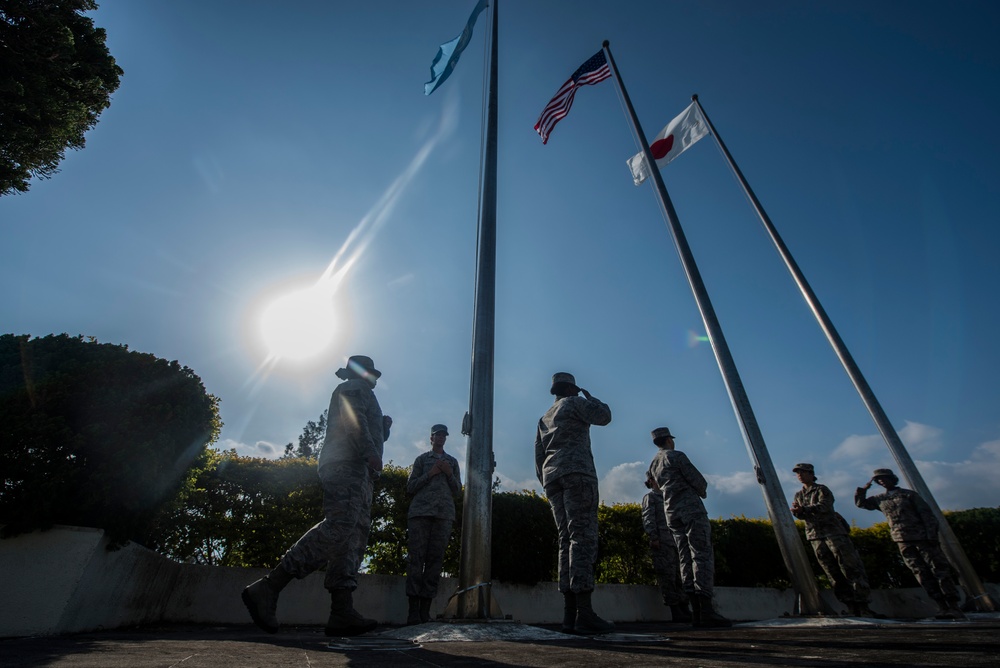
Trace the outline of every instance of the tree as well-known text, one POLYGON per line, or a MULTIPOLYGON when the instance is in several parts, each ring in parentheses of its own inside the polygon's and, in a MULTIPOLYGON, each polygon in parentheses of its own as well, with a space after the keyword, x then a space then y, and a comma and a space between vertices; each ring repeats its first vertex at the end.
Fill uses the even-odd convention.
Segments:
POLYGON ((300 457, 311 459, 317 459, 324 442, 327 426, 328 410, 324 410, 318 421, 308 421, 298 440, 298 446, 294 447, 292 443, 286 444, 282 459, 300 457))
POLYGON ((207 445, 215 441, 221 428, 217 398, 207 393, 200 379, 190 368, 144 353, 129 351, 128 346, 107 344, 63 334, 36 338, 7 334, 0 337, 0 463, 3 478, 0 490, 0 522, 5 536, 62 524, 104 528, 114 547, 130 539, 143 542, 160 508, 175 496, 207 445))
POLYGON ((48 178, 55 174, 67 148, 80 149, 85 146, 85 132, 95 126, 102 111, 110 106, 110 96, 118 88, 123 71, 116 63, 105 44, 106 33, 82 13, 98 9, 95 0, 0 0, 0 195, 28 191, 31 177, 48 178))

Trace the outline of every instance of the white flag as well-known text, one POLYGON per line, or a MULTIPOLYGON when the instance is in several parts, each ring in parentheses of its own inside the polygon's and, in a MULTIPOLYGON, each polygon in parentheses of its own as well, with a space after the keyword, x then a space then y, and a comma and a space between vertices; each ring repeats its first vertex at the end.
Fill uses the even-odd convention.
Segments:
MULTIPOLYGON (((694 102, 669 123, 656 137, 650 145, 650 149, 658 168, 662 168, 703 137, 708 134, 708 127, 694 102)), ((635 185, 639 185, 649 177, 649 172, 643 152, 641 151, 627 161, 633 177, 635 185)))

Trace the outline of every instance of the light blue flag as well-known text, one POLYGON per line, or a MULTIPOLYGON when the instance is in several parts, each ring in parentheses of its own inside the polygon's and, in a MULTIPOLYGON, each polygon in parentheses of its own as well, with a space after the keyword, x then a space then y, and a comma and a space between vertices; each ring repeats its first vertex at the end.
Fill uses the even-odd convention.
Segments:
POLYGON ((479 14, 490 4, 487 0, 479 0, 461 34, 452 40, 441 45, 431 65, 431 80, 425 84, 425 95, 429 95, 441 85, 450 75, 454 69, 459 58, 471 39, 474 26, 479 14))

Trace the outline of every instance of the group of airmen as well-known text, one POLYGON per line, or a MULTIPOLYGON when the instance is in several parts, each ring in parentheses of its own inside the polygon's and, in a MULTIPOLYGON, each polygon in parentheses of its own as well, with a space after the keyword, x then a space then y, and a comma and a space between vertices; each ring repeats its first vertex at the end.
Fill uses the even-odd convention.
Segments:
MULTIPOLYGON (((374 483, 381 471, 384 442, 388 439, 393 419, 383 414, 373 391, 381 374, 370 357, 355 354, 336 374, 342 380, 331 396, 326 436, 318 461, 318 475, 322 484, 324 518, 291 546, 274 569, 242 591, 242 599, 257 627, 274 634, 279 628, 276 611, 279 594, 292 579, 301 579, 325 565, 324 585, 331 595, 331 612, 324 631, 329 636, 355 636, 376 628, 376 620, 365 618, 353 607, 353 596, 370 528, 374 483)), ((558 532, 558 588, 564 599, 563 631, 589 635, 610 632, 615 626, 596 614, 592 605, 598 542, 598 482, 591 446, 590 427, 610 424, 611 408, 578 385, 573 374, 562 372, 553 375, 550 391, 555 401, 538 422, 535 443, 536 474, 550 505, 558 532)), ((731 626, 731 622, 716 611, 713 604, 714 558, 709 520, 703 501, 707 493, 707 480, 676 445, 668 427, 658 427, 651 432, 657 451, 647 471, 642 515, 664 604, 670 608, 673 621, 702 626, 731 626)), ((445 424, 434 424, 430 434, 431 449, 416 458, 406 485, 410 500, 408 518, 407 624, 429 622, 431 602, 436 595, 446 548, 455 518, 455 497, 462 488, 458 461, 443 449, 449 432, 445 424)), ((906 565, 940 608, 938 618, 960 619, 959 593, 938 542, 936 517, 917 493, 897 486, 898 478, 888 469, 878 469, 866 485, 857 489, 855 500, 857 507, 884 512, 906 565), (886 488, 881 495, 866 497, 873 482, 886 488)), ((813 464, 799 463, 793 469, 804 486, 795 495, 791 513, 806 523, 806 535, 838 598, 857 615, 876 615, 868 607, 870 591, 863 564, 849 537, 849 525, 833 508, 834 497, 827 487, 817 482, 813 464)))

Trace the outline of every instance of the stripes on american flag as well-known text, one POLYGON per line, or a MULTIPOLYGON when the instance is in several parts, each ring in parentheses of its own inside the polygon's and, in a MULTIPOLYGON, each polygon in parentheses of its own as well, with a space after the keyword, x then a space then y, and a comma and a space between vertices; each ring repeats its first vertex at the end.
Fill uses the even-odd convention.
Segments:
POLYGON ((579 86, 596 84, 610 77, 611 71, 606 59, 605 53, 602 49, 577 69, 572 75, 559 89, 543 110, 534 128, 545 144, 555 125, 569 113, 577 90, 579 86))

